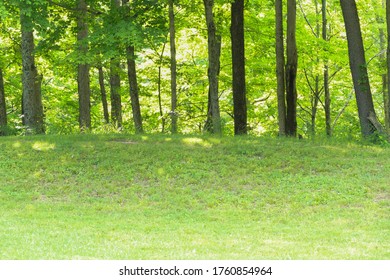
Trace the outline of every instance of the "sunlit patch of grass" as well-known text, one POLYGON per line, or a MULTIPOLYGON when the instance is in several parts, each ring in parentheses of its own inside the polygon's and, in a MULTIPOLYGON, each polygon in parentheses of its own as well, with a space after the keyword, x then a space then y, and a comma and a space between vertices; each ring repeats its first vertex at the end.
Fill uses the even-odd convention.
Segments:
POLYGON ((39 136, 18 138, 0 138, 1 151, 0 156, 0 258, 5 259, 388 259, 390 255, 390 186, 388 178, 390 171, 390 149, 353 143, 243 137, 231 138, 216 138, 204 136, 128 135, 39 136))

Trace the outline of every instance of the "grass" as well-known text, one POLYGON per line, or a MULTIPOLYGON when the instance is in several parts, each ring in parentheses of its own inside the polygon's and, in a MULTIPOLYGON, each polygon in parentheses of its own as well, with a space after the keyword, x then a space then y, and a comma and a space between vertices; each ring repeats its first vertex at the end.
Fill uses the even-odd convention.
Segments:
POLYGON ((218 138, 195 136, 179 136, 80 135, 66 136, 2 137, 0 143, 0 259, 390 259, 390 149, 354 143, 262 138, 218 138))

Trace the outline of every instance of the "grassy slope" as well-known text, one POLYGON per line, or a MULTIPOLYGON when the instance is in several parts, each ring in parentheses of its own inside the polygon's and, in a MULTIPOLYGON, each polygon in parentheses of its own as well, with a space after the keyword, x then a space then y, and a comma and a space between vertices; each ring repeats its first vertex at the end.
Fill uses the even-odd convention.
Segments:
POLYGON ((390 149, 349 144, 301 141, 288 139, 238 138, 214 138, 147 136, 56 136, 13 138, 0 138, 0 259, 319 259, 390 259, 390 149))

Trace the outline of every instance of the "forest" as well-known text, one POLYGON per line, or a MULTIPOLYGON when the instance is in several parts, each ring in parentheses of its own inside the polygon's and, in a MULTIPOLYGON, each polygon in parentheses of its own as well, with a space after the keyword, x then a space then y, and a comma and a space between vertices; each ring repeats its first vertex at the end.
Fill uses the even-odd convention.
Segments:
POLYGON ((48 134, 69 134, 83 131, 144 133, 210 133, 228 135, 284 135, 309 138, 318 135, 352 138, 375 135, 387 138, 390 127, 388 40, 388 31, 390 27, 389 1, 319 0, 235 0, 205 0, 201 1, 173 0, 79 0, 75 1, 15 0, 0 0, 0 135, 48 134))

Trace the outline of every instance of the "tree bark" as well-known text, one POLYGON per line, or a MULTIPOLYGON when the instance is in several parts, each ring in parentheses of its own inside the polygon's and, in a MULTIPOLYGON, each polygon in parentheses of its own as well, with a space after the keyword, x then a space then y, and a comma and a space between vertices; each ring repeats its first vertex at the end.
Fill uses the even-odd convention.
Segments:
POLYGON ((111 96, 110 94, 111 102, 111 119, 116 128, 120 129, 122 126, 122 108, 121 104, 120 83, 120 77, 119 73, 120 65, 120 61, 117 59, 111 59, 110 64, 110 90, 111 96))
POLYGON ((368 75, 364 49, 360 26, 360 24, 355 0, 340 0, 346 31, 348 44, 349 60, 355 92, 361 129, 363 136, 370 136, 376 129, 370 119, 376 118, 372 97, 368 75))
MULTIPOLYGON (((138 86, 135 59, 135 49, 134 45, 126 46, 127 62, 128 72, 129 88, 131 101, 133 120, 136 133, 143 133, 143 128, 141 112, 139 100, 139 90, 138 86)), ((122 5, 126 5, 127 13, 130 9, 129 5, 128 7, 129 0, 122 0, 122 5)))
POLYGON ((21 29, 22 37, 21 41, 22 61, 22 67, 23 71, 22 76, 22 81, 23 91, 22 98, 23 118, 23 122, 26 127, 26 134, 44 134, 44 118, 41 94, 41 84, 43 76, 39 75, 35 63, 34 50, 35 50, 33 30, 31 19, 27 15, 23 7, 21 5, 21 29))
POLYGON ((130 46, 126 48, 127 52, 128 80, 129 78, 130 90, 130 94, 132 109, 133 119, 136 133, 143 133, 143 129, 141 113, 140 105, 139 100, 139 91, 138 87, 136 70, 135 59, 135 50, 134 46, 130 46))
POLYGON ((209 65, 208 70, 209 90, 209 94, 211 109, 212 129, 213 133, 218 134, 222 133, 220 113, 219 102, 219 91, 218 87, 219 81, 220 57, 219 50, 219 46, 221 37, 216 34, 216 28, 213 14, 214 0, 203 0, 205 9, 206 20, 208 36, 208 59, 209 65))
POLYGON ((102 66, 98 66, 99 82, 100 89, 101 93, 102 104, 104 117, 106 123, 109 123, 109 115, 108 110, 107 97, 104 80, 104 73, 103 68, 102 66))
POLYGON ((286 135, 295 137, 297 133, 297 125, 296 114, 297 98, 296 79, 298 58, 297 54, 296 37, 296 0, 288 0, 287 13, 287 58, 286 71, 286 103, 287 107, 286 114, 286 135))
MULTIPOLYGON (((328 61, 325 61, 324 64, 323 78, 324 88, 325 101, 324 104, 325 115, 326 129, 326 133, 327 137, 332 135, 331 119, 331 112, 330 110, 331 106, 331 102, 329 84, 329 78, 328 61)), ((326 0, 322 0, 322 38, 324 41, 328 41, 327 28, 327 4, 326 0)))
POLYGON ((177 103, 177 70, 176 51, 176 47, 175 38, 176 34, 175 25, 174 4, 174 0, 169 0, 169 16, 170 38, 170 55, 171 85, 171 130, 172 134, 177 133, 177 127, 178 115, 176 111, 177 103))
POLYGON ((276 66, 277 88, 278 114, 279 136, 284 136, 286 133, 286 116, 285 83, 285 58, 284 54, 283 23, 283 0, 275 0, 275 7, 276 29, 276 66))
MULTIPOLYGON (((81 62, 78 66, 78 79, 79 109, 79 124, 81 131, 89 130, 91 127, 90 102, 90 86, 89 65, 85 62, 81 62)), ((87 5, 85 0, 78 0, 77 5, 77 35, 79 55, 83 58, 87 55, 88 49, 88 44, 86 40, 88 36, 88 26, 86 21, 87 15, 87 5)))
POLYGON ((245 77, 245 57, 244 34, 244 0, 236 0, 232 3, 231 10, 231 32, 232 54, 233 82, 233 94, 234 116, 234 129, 235 135, 247 134, 247 107, 245 77))
POLYGON ((390 134, 390 0, 386 0, 386 15, 387 35, 387 84, 386 89, 384 92, 384 102, 385 120, 385 124, 387 133, 390 134))
POLYGON ((1 134, 1 128, 7 125, 7 114, 6 110, 5 93, 4 84, 3 71, 1 67, 0 70, 0 136, 1 134))

